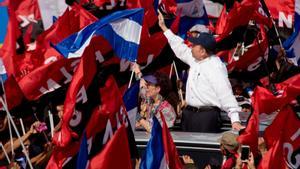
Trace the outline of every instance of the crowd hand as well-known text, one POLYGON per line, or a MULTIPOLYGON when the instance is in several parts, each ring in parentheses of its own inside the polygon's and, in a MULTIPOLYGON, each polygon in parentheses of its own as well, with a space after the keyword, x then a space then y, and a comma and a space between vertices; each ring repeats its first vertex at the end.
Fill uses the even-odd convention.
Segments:
POLYGON ((191 157, 187 155, 183 155, 182 157, 184 164, 194 164, 194 162, 192 158, 189 158, 191 157))
POLYGON ((37 132, 36 128, 41 124, 39 123, 41 122, 37 121, 33 123, 30 128, 29 132, 32 134, 38 133, 37 132))
POLYGON ((180 79, 176 81, 176 84, 178 89, 182 89, 183 87, 183 83, 180 79))
POLYGON ((17 164, 19 163, 13 162, 10 163, 8 168, 13 169, 20 169, 21 167, 17 164))
POLYGON ((185 108, 187 105, 186 101, 184 100, 183 99, 180 103, 181 109, 185 108))
POLYGON ((258 148, 262 156, 264 156, 264 155, 267 151, 266 144, 263 137, 259 137, 258 140, 258 148))
POLYGON ((285 49, 284 48, 280 48, 279 52, 278 53, 277 58, 281 58, 285 57, 286 53, 285 54, 285 49))
POLYGON ((53 142, 48 142, 44 145, 45 147, 45 149, 47 152, 52 150, 54 147, 52 143, 53 142))
POLYGON ((131 66, 132 72, 133 70, 135 74, 140 74, 141 72, 139 64, 138 65, 135 61, 134 63, 131 63, 131 66))
POLYGON ((140 169, 141 158, 137 159, 136 160, 136 164, 135 169, 140 169))
POLYGON ((242 169, 243 167, 243 165, 247 165, 247 168, 250 169, 256 169, 255 164, 253 153, 252 152, 249 154, 249 158, 245 160, 241 160, 241 153, 238 154, 238 159, 237 157, 235 169, 242 169))
POLYGON ((139 123, 140 123, 140 125, 144 127, 148 134, 149 133, 151 132, 151 128, 150 125, 146 120, 142 119, 141 119, 139 123))
POLYGON ((178 118, 181 118, 182 116, 182 111, 187 105, 186 101, 185 100, 181 100, 177 105, 177 114, 178 118))
POLYGON ((232 129, 237 131, 241 131, 240 130, 245 128, 246 127, 242 126, 240 122, 236 122, 232 123, 232 129))
POLYGON ((135 124, 136 129, 137 128, 141 126, 141 124, 137 121, 135 124))
POLYGON ((165 24, 164 18, 160 11, 158 9, 158 23, 160 27, 163 31, 164 32, 168 29, 165 24))
POLYGON ((142 77, 140 80, 140 87, 142 88, 146 88, 147 84, 147 83, 142 77))
POLYGON ((248 168, 251 169, 255 169, 256 168, 255 165, 254 157, 252 151, 249 156, 249 159, 247 160, 246 161, 248 165, 248 168))

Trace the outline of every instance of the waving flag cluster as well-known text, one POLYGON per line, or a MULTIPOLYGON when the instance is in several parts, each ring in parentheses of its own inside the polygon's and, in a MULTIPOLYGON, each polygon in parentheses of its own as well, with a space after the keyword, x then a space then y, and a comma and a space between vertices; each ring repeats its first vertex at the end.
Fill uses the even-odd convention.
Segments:
POLYGON ((102 36, 109 41, 116 54, 120 57, 132 61, 136 60, 139 45, 140 41, 140 37, 142 26, 143 13, 143 9, 135 9, 129 10, 121 11, 114 13, 86 27, 77 33, 70 36, 61 42, 54 46, 63 56, 67 58, 80 57, 84 51, 84 50, 89 44, 94 35, 102 36))
POLYGON ((254 111, 249 119, 247 127, 243 133, 239 136, 238 140, 243 144, 250 145, 252 151, 255 156, 257 152, 258 143, 257 143, 259 124, 259 114, 265 113, 269 114, 273 113, 278 110, 282 110, 293 100, 300 94, 300 75, 298 74, 281 83, 275 85, 278 91, 279 95, 275 96, 272 92, 265 88, 261 87, 256 87, 253 94, 251 99, 253 105, 254 111))
POLYGON ((268 149, 267 153, 263 157, 258 168, 263 169, 276 168, 280 169, 291 168, 299 168, 300 164, 297 159, 299 159, 299 150, 300 146, 299 135, 300 122, 299 115, 295 112, 294 112, 292 108, 287 106, 280 111, 272 123, 265 131, 264 138, 265 138, 268 149))
MULTIPOLYGON (((267 61, 271 60, 266 57, 271 43, 269 34, 270 20, 259 11, 261 6, 259 0, 247 0, 235 1, 232 6, 227 3, 214 29, 208 18, 203 0, 80 0, 67 7, 64 1, 54 0, 0 0, 0 13, 1 18, 0 39, 0 78, 4 81, 7 103, 10 110, 22 104, 24 100, 32 101, 41 100, 42 96, 51 98, 45 101, 48 105, 55 105, 59 101, 52 99, 53 92, 60 88, 69 89, 60 96, 64 101, 64 112, 62 116, 60 130, 54 133, 52 141, 55 145, 47 168, 55 169, 64 168, 93 168, 132 168, 132 161, 139 158, 133 134, 131 128, 135 128, 135 119, 139 104, 139 80, 121 98, 120 90, 129 80, 129 61, 138 61, 144 74, 151 73, 176 61, 167 40, 157 24, 157 10, 161 9, 169 17, 167 23, 172 31, 185 39, 189 30, 199 30, 202 25, 217 35, 221 46, 218 50, 227 54, 227 68, 234 71, 253 71, 260 66, 263 57, 267 61), (2 5, 8 5, 9 19, 7 27, 1 12, 6 9, 2 5), (238 49, 237 44, 244 43, 245 47, 238 57, 233 57, 233 52, 238 49), (228 47, 224 45, 231 36, 241 38, 228 47), (7 28, 5 40, 1 49, 3 28, 7 28), (97 6, 97 10, 92 9, 84 3, 93 3, 97 6), (241 30, 250 27, 256 30, 241 30), (254 20, 256 24, 248 24, 254 20), (253 37, 247 35, 253 32, 253 37), (53 20, 54 15, 59 18, 53 20)), ((270 150, 265 158, 267 162, 260 164, 262 168, 271 168, 283 166, 283 155, 289 147, 282 147, 283 140, 299 150, 300 142, 288 138, 299 133, 299 121, 295 117, 295 113, 285 106, 300 93, 299 75, 275 86, 283 93, 276 97, 267 89, 258 87, 253 94, 254 113, 244 134, 240 138, 241 142, 250 145, 254 153, 257 142, 259 117, 262 112, 270 114, 276 110, 281 109, 279 116, 266 132, 266 138, 270 150), (272 133, 281 129, 282 133, 272 133)), ((177 149, 161 113, 163 124, 159 124, 155 116, 150 140, 140 166, 143 169, 152 169, 163 168, 178 169, 183 167, 178 157, 177 149)), ((274 0, 265 0, 274 18, 292 27, 294 22, 294 33, 284 44, 287 55, 296 65, 300 65, 300 0, 274 0), (296 10, 294 21, 290 17, 296 10)), ((294 159, 285 158, 292 167, 299 168, 294 159)), ((178 63, 179 69, 186 70, 185 65, 178 63)))
POLYGON ((295 65, 299 66, 300 64, 300 0, 295 0, 295 15, 294 28, 294 32, 283 44, 286 51, 287 56, 295 65))

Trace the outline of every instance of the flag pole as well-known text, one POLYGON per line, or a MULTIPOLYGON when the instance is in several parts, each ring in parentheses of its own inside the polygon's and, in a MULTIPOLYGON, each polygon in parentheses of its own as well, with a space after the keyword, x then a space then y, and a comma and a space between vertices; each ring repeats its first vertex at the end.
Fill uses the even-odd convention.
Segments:
POLYGON ((11 123, 16 133, 22 147, 24 151, 23 154, 24 152, 27 161, 29 165, 30 169, 33 169, 32 163, 31 162, 27 151, 24 145, 23 140, 22 140, 15 124, 8 109, 6 103, 5 105, 4 101, 2 97, 0 97, 0 101, 2 104, 4 108, 7 113, 8 119, 11 123))
POLYGON ((270 90, 273 94, 274 95, 276 96, 278 93, 276 88, 273 82, 272 81, 269 68, 268 67, 267 63, 264 57, 264 52, 261 47, 258 36, 255 37, 257 38, 255 38, 257 42, 259 49, 260 52, 262 56, 262 60, 265 70, 266 70, 270 85, 269 90, 270 88, 270 90))
MULTIPOLYGON (((135 73, 133 69, 131 71, 131 75, 130 80, 128 86, 128 90, 130 88, 133 78, 133 77, 135 73)), ((138 61, 136 60, 132 63, 136 63, 138 61)))
POLYGON ((175 61, 173 61, 174 70, 176 75, 177 80, 179 80, 179 77, 176 64, 175 65, 175 61))
MULTIPOLYGON (((8 115, 7 113, 8 123, 9 133, 10 137, 11 151, 12 161, 14 158, 14 153, 13 142, 12 131, 11 127, 11 123, 8 117, 8 115)), ((5 104, 6 102, 6 95, 4 85, 3 80, 4 79, 0 78, 2 91, 3 91, 2 97, 4 98, 5 104)), ((4 107, 4 103, 2 103, 3 108, 4 107)))
POLYGON ((171 79, 172 74, 173 70, 173 64, 172 62, 169 75, 169 79, 171 79))
POLYGON ((52 139, 53 138, 54 132, 54 126, 53 115, 50 110, 48 110, 48 114, 50 123, 51 135, 52 139))
POLYGON ((19 118, 20 123, 23 135, 25 135, 26 131, 25 133, 25 130, 22 118, 19 118))
MULTIPOLYGON (((179 81, 180 79, 178 73, 177 67, 175 61, 173 61, 172 65, 174 66, 174 70, 176 75, 176 81, 179 81)), ((182 89, 180 88, 179 87, 178 91, 182 104, 184 101, 183 94, 182 93, 182 89)))
POLYGON ((281 47, 282 49, 283 47, 282 42, 280 38, 279 33, 277 28, 273 17, 270 12, 270 11, 267 6, 264 0, 260 0, 262 7, 267 16, 270 18, 276 34, 276 38, 277 38, 279 43, 281 47))
POLYGON ((11 162, 5 149, 2 143, 0 143, 0 145, 3 151, 8 162, 8 163, 12 163, 11 162))
MULTIPOLYGON (((47 142, 48 144, 49 142, 49 140, 45 132, 46 131, 42 131, 43 134, 45 139, 47 142)), ((40 122, 40 121, 37 116, 36 113, 33 113, 36 120, 40 122)))
POLYGON ((7 113, 8 122, 9 132, 10 138, 11 152, 11 157, 13 161, 14 157, 14 149, 13 146, 14 148, 13 144, 14 146, 13 142, 12 131, 11 126, 11 122, 8 116, 8 115, 7 113))

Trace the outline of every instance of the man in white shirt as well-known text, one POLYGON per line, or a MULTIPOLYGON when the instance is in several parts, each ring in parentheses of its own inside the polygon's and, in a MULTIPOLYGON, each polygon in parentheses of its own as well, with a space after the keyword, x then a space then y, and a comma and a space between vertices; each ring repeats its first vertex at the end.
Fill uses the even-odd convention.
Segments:
POLYGON ((159 19, 159 24, 172 49, 177 57, 190 66, 189 74, 186 87, 186 97, 187 107, 183 110, 182 127, 184 131, 199 132, 219 132, 220 126, 220 109, 226 111, 231 120, 232 128, 239 131, 242 127, 239 118, 239 112, 241 110, 233 94, 231 86, 228 77, 227 70, 225 66, 218 57, 213 54, 216 43, 214 37, 208 33, 201 33, 196 36, 187 38, 194 45, 190 49, 184 42, 184 40, 177 36, 170 30, 166 27, 163 16, 159 12, 158 21, 159 19))

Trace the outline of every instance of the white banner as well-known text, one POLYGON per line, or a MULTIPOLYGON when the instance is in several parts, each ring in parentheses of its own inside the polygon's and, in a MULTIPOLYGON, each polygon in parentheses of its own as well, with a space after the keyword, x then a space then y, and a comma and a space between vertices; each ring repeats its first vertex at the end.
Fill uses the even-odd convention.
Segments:
POLYGON ((221 12, 223 8, 223 5, 219 4, 220 3, 213 2, 209 0, 203 0, 205 7, 207 13, 209 17, 219 18, 217 17, 219 17, 221 12))
POLYGON ((64 0, 38 0, 38 2, 41 14, 44 27, 45 30, 49 28, 53 23, 53 17, 57 17, 63 14, 63 13, 66 9, 68 7, 64 0))

